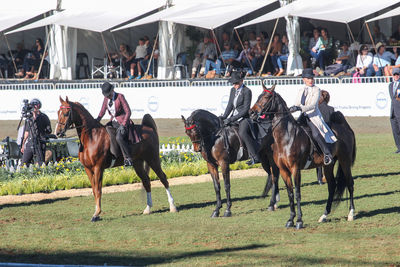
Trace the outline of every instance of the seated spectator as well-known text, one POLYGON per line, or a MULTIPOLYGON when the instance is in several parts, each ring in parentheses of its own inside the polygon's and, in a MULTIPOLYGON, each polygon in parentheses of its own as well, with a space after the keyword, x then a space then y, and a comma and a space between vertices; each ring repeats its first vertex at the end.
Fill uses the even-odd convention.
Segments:
MULTIPOLYGON (((147 51, 147 47, 146 47, 144 38, 140 38, 137 46, 133 55, 135 58, 133 61, 133 69, 136 65, 138 69, 138 77, 137 75, 136 79, 141 79, 142 77, 142 70, 140 64, 140 63, 144 58, 146 55, 147 51)), ((133 76, 130 76, 129 79, 130 80, 134 78, 133 76)))
POLYGON ((341 47, 342 49, 336 59, 334 64, 330 65, 325 68, 324 75, 329 76, 337 75, 341 72, 346 72, 349 67, 349 60, 350 54, 349 47, 347 42, 344 42, 341 47))
POLYGON ((380 42, 376 44, 376 49, 378 53, 374 56, 373 62, 373 66, 374 70, 376 76, 383 76, 385 73, 385 67, 389 65, 390 67, 391 63, 391 60, 396 60, 397 58, 394 54, 390 52, 385 50, 385 45, 380 42))
POLYGON ((22 67, 22 71, 19 72, 15 74, 15 76, 20 78, 24 76, 25 74, 25 79, 31 78, 35 78, 35 74, 38 70, 43 56, 46 58, 48 54, 47 51, 44 54, 44 47, 43 42, 41 38, 37 38, 35 42, 35 44, 32 50, 32 52, 27 53, 24 59, 23 65, 22 67))
MULTIPOLYGON (((254 54, 254 58, 252 60, 252 65, 254 66, 255 70, 256 71, 260 69, 262 65, 263 60, 266 52, 266 48, 264 44, 263 40, 261 36, 257 36, 256 40, 257 42, 257 44, 252 48, 251 52, 255 53, 254 54)), ((251 43, 249 39, 249 41, 251 47, 251 43)))
POLYGON ((366 76, 373 76, 374 72, 373 65, 372 67, 373 60, 373 56, 366 45, 362 45, 360 48, 356 63, 356 72, 358 72, 361 76, 365 77, 366 76))
POLYGON ((273 36, 273 40, 272 40, 270 53, 271 59, 274 69, 274 75, 277 75, 280 71, 280 69, 277 62, 277 58, 280 56, 282 48, 282 43, 280 39, 280 35, 281 34, 277 33, 273 36))
POLYGON ((127 73, 127 77, 135 75, 134 74, 133 60, 134 58, 132 53, 130 49, 126 44, 122 43, 119 47, 119 52, 111 55, 111 58, 114 59, 120 58, 120 63, 121 65, 127 73))
POLYGON ((234 51, 229 44, 230 43, 225 43, 223 46, 223 50, 220 57, 219 57, 217 61, 216 74, 220 76, 221 70, 221 65, 225 64, 226 68, 225 77, 229 77, 234 67, 235 68, 239 68, 242 66, 240 62, 236 61, 237 56, 237 52, 234 51))
POLYGON ((202 43, 199 44, 197 48, 195 53, 196 57, 193 62, 192 71, 192 78, 194 78, 196 74, 198 66, 201 65, 200 73, 198 73, 202 76, 206 74, 207 74, 206 69, 206 61, 209 60, 214 63, 216 67, 216 62, 215 62, 217 54, 215 44, 211 42, 209 37, 205 36, 202 43))
POLYGON ((393 74, 392 72, 394 68, 400 68, 400 56, 398 52, 396 51, 398 50, 397 47, 393 47, 393 51, 395 55, 396 57, 397 55, 397 58, 394 64, 395 65, 390 65, 386 66, 385 71, 385 76, 393 76, 393 74))
POLYGON ((255 67, 252 63, 254 56, 254 54, 251 50, 250 46, 249 41, 245 41, 243 45, 244 45, 244 49, 240 52, 239 56, 235 59, 235 61, 240 63, 243 68, 247 68, 247 71, 246 76, 253 75, 253 71, 255 68, 255 67))
POLYGON ((250 48, 252 48, 257 45, 257 44, 256 32, 255 31, 251 31, 249 34, 248 40, 250 45, 250 48))
POLYGON ((286 62, 288 59, 289 54, 288 45, 288 39, 286 35, 284 35, 282 36, 281 45, 281 51, 276 55, 272 56, 272 63, 277 71, 276 76, 280 76, 284 73, 283 62, 286 62))
POLYGON ((309 48, 309 45, 311 37, 311 33, 307 31, 304 31, 300 39, 300 52, 299 52, 302 59, 304 69, 308 67, 309 60, 311 56, 310 53, 311 48, 309 48))
MULTIPOLYGON (((314 28, 312 33, 312 37, 310 37, 308 44, 308 51, 310 52, 317 43, 320 37, 320 30, 318 28, 314 28)), ((315 61, 314 59, 314 63, 315 65, 315 61)))
POLYGON ((398 25, 396 32, 394 32, 390 38, 390 43, 397 44, 400 42, 400 25, 398 25))
POLYGON ((322 71, 325 69, 325 61, 329 60, 331 56, 331 50, 333 45, 332 38, 328 36, 328 32, 327 29, 323 28, 322 30, 321 28, 321 35, 318 40, 314 47, 312 48, 310 52, 311 56, 315 59, 322 71))
POLYGON ((387 39, 385 35, 380 31, 380 27, 377 25, 376 24, 373 28, 373 37, 375 44, 379 43, 380 42, 385 44, 387 41, 387 39))
POLYGON ((150 41, 148 37, 144 35, 145 45, 147 47, 146 52, 146 54, 143 60, 141 61, 140 62, 140 67, 143 71, 145 74, 148 68, 149 69, 148 74, 149 76, 145 77, 148 78, 152 78, 153 76, 153 59, 151 60, 150 67, 149 65, 150 59, 152 55, 153 50, 153 46, 150 43, 150 41))
POLYGON ((221 42, 219 42, 221 49, 224 45, 224 44, 228 43, 229 44, 231 43, 230 38, 230 36, 228 32, 224 31, 222 34, 222 38, 221 42))

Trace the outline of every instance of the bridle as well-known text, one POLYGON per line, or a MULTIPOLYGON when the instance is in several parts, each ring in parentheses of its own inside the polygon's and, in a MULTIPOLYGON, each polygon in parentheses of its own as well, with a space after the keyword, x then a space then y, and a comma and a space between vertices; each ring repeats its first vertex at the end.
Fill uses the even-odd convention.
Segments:
POLYGON ((73 123, 73 115, 71 106, 67 106, 61 105, 60 108, 60 110, 65 109, 69 110, 68 111, 67 115, 63 115, 66 116, 68 116, 68 118, 66 122, 64 123, 60 123, 62 122, 57 121, 57 124, 63 125, 64 127, 62 131, 61 130, 60 135, 65 135, 66 131, 68 130, 81 128, 84 126, 82 125, 77 127, 75 126, 71 127, 71 126, 73 123))
POLYGON ((192 143, 202 144, 203 143, 203 139, 201 135, 201 134, 198 133, 198 128, 196 124, 194 122, 192 125, 187 127, 185 125, 185 129, 188 131, 194 129, 195 129, 196 135, 200 136, 200 139, 192 141, 192 143))

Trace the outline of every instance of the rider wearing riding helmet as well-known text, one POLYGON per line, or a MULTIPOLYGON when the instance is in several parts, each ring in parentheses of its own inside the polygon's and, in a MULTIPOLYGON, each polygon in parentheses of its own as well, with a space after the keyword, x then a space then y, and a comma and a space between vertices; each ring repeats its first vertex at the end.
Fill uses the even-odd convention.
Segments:
POLYGON ((40 143, 38 148, 42 154, 41 157, 36 154, 38 162, 40 166, 45 162, 41 160, 45 158, 46 140, 51 132, 52 131, 50 121, 47 115, 41 112, 40 109, 42 105, 39 99, 35 98, 30 101, 30 105, 32 106, 32 125, 26 122, 24 132, 24 138, 21 144, 21 152, 23 155, 22 160, 22 164, 26 164, 28 166, 32 161, 35 154, 34 146, 34 142, 33 138, 38 138, 40 143))
POLYGON ((314 76, 312 68, 308 68, 303 70, 302 76, 305 86, 299 90, 294 106, 290 107, 290 112, 300 111, 306 118, 307 123, 310 128, 312 132, 313 137, 320 147, 324 155, 324 164, 328 165, 333 161, 332 152, 332 144, 336 142, 337 140, 334 134, 330 128, 325 122, 319 109, 318 105, 320 97, 321 92, 320 88, 316 87, 314 84, 314 76))
POLYGON ((101 110, 96 120, 100 121, 105 114, 106 110, 107 110, 111 117, 111 118, 107 125, 117 129, 116 138, 122 152, 124 159, 124 166, 132 166, 133 164, 130 154, 130 151, 128 138, 128 134, 130 123, 131 110, 123 94, 114 92, 114 86, 108 82, 104 82, 102 86, 102 91, 104 98, 101 110))
POLYGON ((249 111, 252 98, 252 93, 250 89, 243 84, 243 78, 241 72, 233 72, 229 81, 233 86, 231 89, 228 104, 224 113, 221 117, 225 126, 232 124, 239 124, 239 134, 242 139, 246 145, 248 151, 250 156, 250 160, 246 163, 250 165, 260 162, 258 155, 258 144, 254 139, 251 132, 250 126, 246 119, 249 117, 249 111))

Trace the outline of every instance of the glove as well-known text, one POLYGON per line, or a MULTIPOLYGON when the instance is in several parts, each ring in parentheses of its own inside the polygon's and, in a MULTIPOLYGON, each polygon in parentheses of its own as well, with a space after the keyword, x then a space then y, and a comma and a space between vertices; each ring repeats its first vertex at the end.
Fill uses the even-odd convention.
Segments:
POLYGON ((228 126, 230 124, 230 120, 228 119, 224 119, 223 122, 224 126, 228 126))
POLYGON ((301 108, 298 106, 293 106, 289 108, 289 111, 292 113, 297 111, 301 111, 301 108))
POLYGON ((125 134, 126 136, 127 131, 125 126, 121 125, 120 125, 117 130, 120 134, 124 136, 125 134))

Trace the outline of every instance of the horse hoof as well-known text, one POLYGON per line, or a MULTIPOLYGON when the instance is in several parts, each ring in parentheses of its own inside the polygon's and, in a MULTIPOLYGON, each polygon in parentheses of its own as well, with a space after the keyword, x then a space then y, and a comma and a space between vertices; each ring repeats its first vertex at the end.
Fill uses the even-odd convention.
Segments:
POLYGON ((226 210, 223 216, 224 217, 231 217, 232 215, 231 211, 230 210, 226 210))
POLYGON ((91 218, 91 222, 93 222, 100 221, 101 220, 100 216, 94 216, 91 218))
POLYGON ((213 211, 212 216, 211 214, 211 218, 215 218, 219 217, 219 211, 213 211))
POLYGON ((290 221, 287 221, 286 226, 286 228, 289 228, 294 227, 294 222, 292 220, 288 220, 290 221))
POLYGON ((297 223, 296 221, 296 229, 298 230, 304 228, 303 223, 302 221, 298 221, 297 223))
POLYGON ((177 208, 174 206, 170 206, 170 211, 171 213, 175 213, 178 212, 177 208))
POLYGON ((152 212, 151 211, 149 207, 146 207, 146 208, 143 212, 144 215, 148 215, 152 212))
POLYGON ((275 210, 274 206, 269 206, 268 209, 268 211, 274 211, 275 210))
POLYGON ((276 203, 274 206, 275 211, 276 210, 278 210, 278 205, 276 203))
POLYGON ((327 217, 324 213, 319 219, 318 221, 319 223, 326 222, 327 221, 327 217))
POLYGON ((354 221, 354 216, 355 218, 354 212, 353 208, 352 211, 351 209, 348 215, 348 219, 346 220, 350 221, 354 221))

